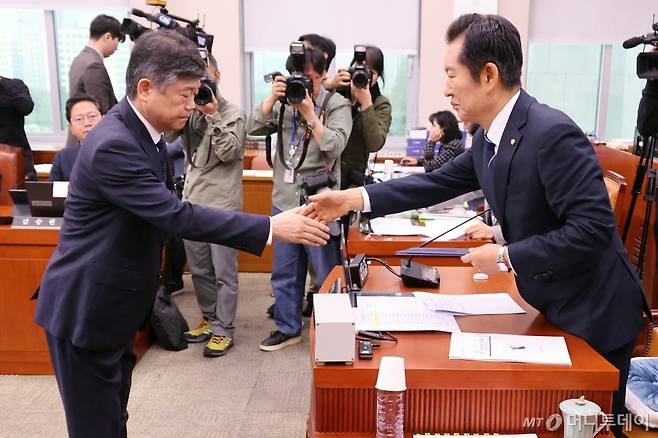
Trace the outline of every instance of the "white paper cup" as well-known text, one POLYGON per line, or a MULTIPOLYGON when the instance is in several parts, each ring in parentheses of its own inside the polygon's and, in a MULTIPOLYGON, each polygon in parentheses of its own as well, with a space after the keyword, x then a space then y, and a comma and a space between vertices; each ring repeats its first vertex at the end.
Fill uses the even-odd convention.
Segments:
POLYGON ((383 356, 381 359, 379 371, 376 385, 376 389, 387 391, 406 391, 406 385, 404 361, 403 357, 390 356, 383 356))

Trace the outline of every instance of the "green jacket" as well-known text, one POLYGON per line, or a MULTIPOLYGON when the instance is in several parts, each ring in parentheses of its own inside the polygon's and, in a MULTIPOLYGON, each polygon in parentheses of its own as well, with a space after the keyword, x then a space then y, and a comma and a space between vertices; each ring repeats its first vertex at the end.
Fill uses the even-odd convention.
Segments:
POLYGON ((390 127, 392 119, 391 113, 392 109, 390 101, 387 97, 380 95, 375 98, 372 105, 365 110, 357 112, 353 118, 353 128, 344 151, 341 157, 341 188, 346 188, 350 186, 349 180, 350 172, 355 170, 363 174, 366 169, 369 154, 378 151, 384 146, 390 127))

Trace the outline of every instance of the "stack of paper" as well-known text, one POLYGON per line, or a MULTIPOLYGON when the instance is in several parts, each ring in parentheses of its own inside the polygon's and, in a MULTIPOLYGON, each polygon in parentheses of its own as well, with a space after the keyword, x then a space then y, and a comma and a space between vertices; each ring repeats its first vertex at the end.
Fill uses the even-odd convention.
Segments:
POLYGON ((429 331, 460 332, 459 328, 452 313, 428 311, 414 296, 357 296, 357 306, 354 310, 357 330, 376 331, 429 331))
POLYGON ((370 224, 373 234, 382 235, 402 236, 413 235, 423 235, 429 237, 433 237, 441 234, 455 227, 457 227, 437 240, 445 241, 455 239, 461 237, 464 233, 465 229, 472 225, 471 222, 461 225, 468 217, 463 217, 441 216, 424 222, 424 225, 416 225, 410 219, 388 218, 387 217, 371 219, 370 224))
POLYGON ((530 363, 539 364, 572 365, 564 337, 546 336, 526 336, 522 335, 467 333, 452 333, 449 354, 449 359, 530 363))
POLYGON ((460 257, 468 253, 468 248, 447 248, 431 247, 414 247, 403 250, 397 251, 394 255, 401 256, 414 256, 437 257, 460 257))
POLYGON ((451 295, 421 292, 414 292, 414 296, 425 305, 428 310, 437 311, 444 311, 456 314, 473 315, 489 315, 512 314, 525 313, 525 310, 518 305, 511 297, 508 293, 467 294, 463 295, 451 295))
POLYGON ((472 434, 464 435, 448 434, 450 435, 442 434, 414 434, 412 438, 481 438, 522 438, 537 438, 537 434, 472 434))

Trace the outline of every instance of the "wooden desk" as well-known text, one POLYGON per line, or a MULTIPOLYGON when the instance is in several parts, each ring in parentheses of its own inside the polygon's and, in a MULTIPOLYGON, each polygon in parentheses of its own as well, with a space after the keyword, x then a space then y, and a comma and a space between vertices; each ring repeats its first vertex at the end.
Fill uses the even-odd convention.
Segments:
MULTIPOLYGON (((53 374, 43 328, 34 323, 34 315, 36 302, 29 300, 38 286, 50 258, 58 242, 59 230, 20 230, 12 229, 8 226, 0 226, 0 270, 2 277, 0 284, 0 374, 53 374)), ((144 354, 150 345, 150 340, 147 332, 138 332, 134 348, 139 359, 144 354)), ((10 208, 2 206, 0 210, 0 215, 10 214, 10 208)))
MULTIPOLYGON (((400 256, 395 256, 395 252, 405 249, 418 246, 428 239, 426 236, 382 236, 370 234, 365 234, 354 228, 350 228, 348 233, 347 250, 349 256, 352 257, 360 253, 364 253, 369 256, 380 258, 391 264, 399 264, 400 256)), ((467 248, 476 247, 491 242, 488 240, 468 240, 463 238, 453 240, 432 242, 429 246, 443 248, 467 248)), ((464 264, 459 257, 414 257, 415 261, 426 264, 436 266, 454 266, 463 267, 464 264)))
MULTIPOLYGON (((478 282, 472 281, 473 268, 439 267, 441 278, 441 293, 450 293, 507 291, 528 312, 522 315, 464 316, 456 318, 462 330, 473 332, 490 332, 529 335, 558 335, 565 336, 573 366, 559 366, 448 360, 450 334, 434 332, 396 333, 398 344, 384 342, 381 348, 375 348, 373 360, 356 360, 353 365, 331 365, 319 366, 312 361, 312 389, 309 424, 310 436, 316 438, 341 437, 374 438, 376 397, 375 386, 380 359, 384 354, 405 357, 407 391, 405 398, 405 433, 537 433, 542 437, 562 437, 562 430, 548 431, 542 421, 531 427, 523 424, 525 418, 546 418, 560 413, 558 405, 562 400, 582 396, 597 403, 606 413, 611 411, 612 394, 617 388, 618 372, 581 339, 563 332, 548 322, 519 297, 512 275, 505 273, 493 274, 488 281, 478 282)), ((365 290, 407 290, 397 278, 380 267, 372 267, 365 290)), ((323 293, 341 273, 340 268, 334 268, 322 288, 323 293)), ((310 331, 311 358, 313 358, 314 333, 312 325, 310 331)))

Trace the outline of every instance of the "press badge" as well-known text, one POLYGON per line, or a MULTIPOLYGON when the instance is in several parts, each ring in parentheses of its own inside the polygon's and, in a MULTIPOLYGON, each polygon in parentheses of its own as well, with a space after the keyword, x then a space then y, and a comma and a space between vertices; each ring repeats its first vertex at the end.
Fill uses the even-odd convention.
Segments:
POLYGON ((290 169, 285 169, 284 174, 284 182, 289 183, 294 183, 294 170, 290 169))

